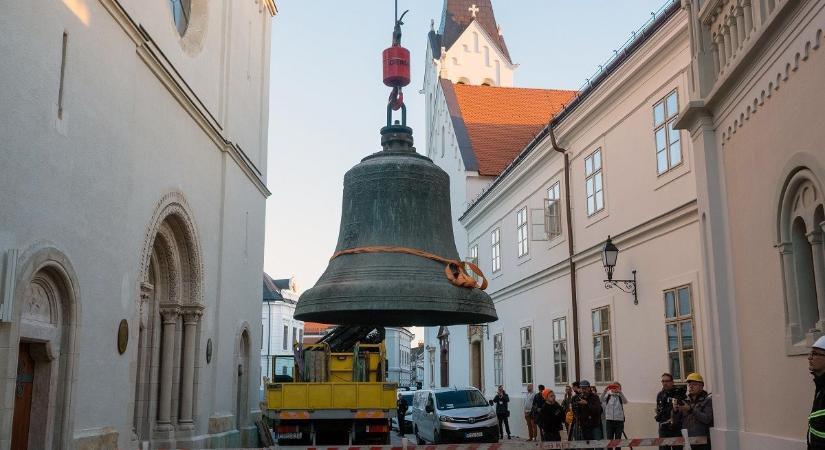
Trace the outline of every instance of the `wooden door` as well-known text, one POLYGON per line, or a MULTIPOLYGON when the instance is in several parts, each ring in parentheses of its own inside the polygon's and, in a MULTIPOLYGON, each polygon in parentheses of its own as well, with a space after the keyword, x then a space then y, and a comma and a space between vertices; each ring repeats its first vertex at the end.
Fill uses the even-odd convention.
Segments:
POLYGON ((18 364, 13 421, 11 445, 11 450, 25 450, 28 446, 32 399, 34 370, 34 361, 30 353, 30 344, 26 343, 19 343, 18 364))

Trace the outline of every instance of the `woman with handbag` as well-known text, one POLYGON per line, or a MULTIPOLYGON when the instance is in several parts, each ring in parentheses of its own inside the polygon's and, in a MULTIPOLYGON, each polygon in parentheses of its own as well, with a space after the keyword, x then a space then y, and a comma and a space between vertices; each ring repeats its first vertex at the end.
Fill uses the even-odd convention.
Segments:
POLYGON ((498 388, 497 393, 493 400, 496 406, 496 412, 498 420, 499 430, 499 435, 503 440, 503 433, 502 424, 507 432, 507 438, 511 440, 511 435, 508 418, 509 418, 509 411, 508 407, 509 399, 509 395, 504 391, 503 386, 499 385, 498 388))

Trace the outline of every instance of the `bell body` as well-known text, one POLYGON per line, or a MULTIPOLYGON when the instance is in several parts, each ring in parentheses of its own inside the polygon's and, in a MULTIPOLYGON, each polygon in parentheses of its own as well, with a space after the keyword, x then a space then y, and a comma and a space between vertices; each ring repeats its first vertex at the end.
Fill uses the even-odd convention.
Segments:
MULTIPOLYGON (((479 289, 454 286, 445 276, 445 264, 420 256, 401 253, 362 253, 341 255, 331 260, 326 270, 314 287, 301 294, 294 316, 299 320, 338 324, 377 324, 385 326, 423 326, 480 323, 498 320, 490 296, 479 289)), ((428 158, 415 152, 412 143, 411 129, 398 125, 382 128, 382 142, 386 149, 367 157, 345 174, 342 215, 336 252, 349 249, 379 246, 399 246, 423 251, 453 260, 459 260, 454 240, 450 209, 448 175, 428 158)))
POLYGON ((384 84, 390 87, 402 87, 407 86, 410 82, 410 52, 406 48, 399 46, 391 46, 383 51, 383 80, 384 84))

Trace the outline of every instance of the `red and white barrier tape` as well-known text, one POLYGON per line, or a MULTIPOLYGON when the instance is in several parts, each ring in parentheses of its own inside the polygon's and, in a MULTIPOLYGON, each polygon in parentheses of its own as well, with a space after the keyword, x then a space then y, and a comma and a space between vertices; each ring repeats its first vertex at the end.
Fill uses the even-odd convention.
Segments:
POLYGON ((405 447, 397 445, 393 446, 368 445, 360 446, 309 446, 305 447, 285 446, 280 448, 305 448, 309 450, 478 450, 519 449, 530 450, 563 449, 606 448, 615 447, 655 447, 668 445, 707 444, 707 437, 691 437, 686 440, 680 436, 672 438, 646 438, 582 441, 541 442, 509 441, 497 443, 468 443, 456 444, 422 445, 409 444, 405 447))

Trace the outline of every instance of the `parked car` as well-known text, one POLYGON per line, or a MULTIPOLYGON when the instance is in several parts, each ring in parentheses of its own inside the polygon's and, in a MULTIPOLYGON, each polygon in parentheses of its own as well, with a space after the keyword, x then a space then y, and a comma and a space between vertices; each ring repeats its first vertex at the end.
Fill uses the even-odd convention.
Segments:
POLYGON ((416 391, 413 395, 413 430, 418 444, 432 443, 461 442, 481 441, 494 443, 498 442, 498 425, 495 411, 477 388, 472 387, 452 388, 441 388, 416 391))
MULTIPOLYGON (((408 407, 407 413, 405 414, 404 421, 404 428, 403 430, 404 434, 411 433, 413 429, 412 415, 413 405, 413 391, 402 389, 398 389, 398 393, 407 401, 408 407)), ((391 418, 392 428, 398 430, 398 419, 395 417, 391 418)))

